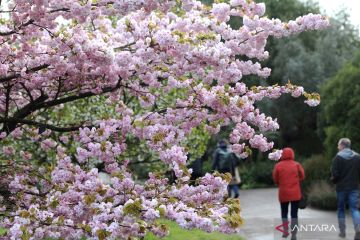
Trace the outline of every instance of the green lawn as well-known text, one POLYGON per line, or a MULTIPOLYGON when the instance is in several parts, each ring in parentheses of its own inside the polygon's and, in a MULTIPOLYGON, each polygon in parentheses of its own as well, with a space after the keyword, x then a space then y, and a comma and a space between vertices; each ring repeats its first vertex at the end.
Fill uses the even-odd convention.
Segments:
MULTIPOLYGON (((174 222, 166 220, 162 220, 161 223, 163 223, 169 226, 170 232, 170 234, 166 237, 162 239, 167 240, 182 240, 186 239, 187 240, 244 240, 243 238, 238 235, 234 234, 230 235, 222 234, 217 232, 211 233, 207 233, 203 231, 199 230, 185 230, 181 228, 174 222)), ((145 240, 155 240, 160 239, 156 237, 151 233, 146 235, 145 240)), ((0 235, 1 237, 4 233, 5 235, 6 230, 2 228, 0 228, 0 235)))
MULTIPOLYGON (((199 230, 186 230, 181 228, 174 222, 166 220, 163 220, 160 222, 165 224, 169 227, 170 231, 170 234, 166 237, 162 239, 167 240, 185 240, 183 239, 190 240, 244 240, 243 238, 238 235, 234 234, 230 235, 224 234, 217 232, 209 233, 199 230)), ((155 240, 160 238, 155 237, 152 233, 146 235, 145 240, 155 240)))

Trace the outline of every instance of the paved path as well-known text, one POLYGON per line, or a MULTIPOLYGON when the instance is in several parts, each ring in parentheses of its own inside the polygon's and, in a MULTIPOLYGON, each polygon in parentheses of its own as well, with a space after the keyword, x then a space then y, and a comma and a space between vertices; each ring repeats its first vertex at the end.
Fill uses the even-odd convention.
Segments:
MULTIPOLYGON (((242 236, 248 240, 281 240, 281 232, 275 230, 275 226, 280 225, 281 224, 280 213, 280 208, 277 195, 277 189, 273 188, 268 189, 240 190, 240 197, 242 212, 241 214, 245 221, 240 234, 242 236)), ((299 224, 305 228, 298 234, 298 240, 341 240, 338 236, 338 230, 336 212, 334 211, 323 211, 307 207, 305 210, 299 210, 299 224)), ((354 233, 351 217, 347 215, 346 223, 347 223, 347 239, 353 239, 354 233)))

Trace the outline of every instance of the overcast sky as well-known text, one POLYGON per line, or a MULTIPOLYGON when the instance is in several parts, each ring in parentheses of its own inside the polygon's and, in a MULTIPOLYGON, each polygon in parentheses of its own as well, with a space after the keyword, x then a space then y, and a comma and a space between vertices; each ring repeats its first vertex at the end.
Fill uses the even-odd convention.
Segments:
POLYGON ((325 11, 326 15, 333 16, 341 7, 345 7, 347 8, 350 15, 350 21, 355 25, 359 27, 360 27, 360 0, 313 0, 319 2, 319 6, 325 11))

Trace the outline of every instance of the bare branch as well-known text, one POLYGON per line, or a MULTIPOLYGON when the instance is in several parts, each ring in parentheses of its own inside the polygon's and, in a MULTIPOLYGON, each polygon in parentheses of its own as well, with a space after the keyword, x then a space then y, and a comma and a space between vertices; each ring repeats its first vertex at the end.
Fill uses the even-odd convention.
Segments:
POLYGON ((149 164, 157 162, 158 162, 162 161, 160 159, 157 159, 149 161, 143 160, 145 161, 139 161, 129 162, 128 166, 129 165, 142 164, 149 164))
MULTIPOLYGON (((70 12, 70 8, 61 8, 57 9, 54 9, 50 11, 49 12, 49 13, 62 12, 70 12)), ((95 3, 91 5, 93 6, 91 7, 97 7, 100 5, 95 3)), ((110 5, 115 3, 113 2, 110 2, 106 3, 106 5, 110 5)))
POLYGON ((29 89, 27 88, 26 87, 24 83, 20 83, 20 84, 24 89, 27 93, 29 97, 31 102, 35 101, 34 100, 32 95, 29 89))
POLYGON ((31 19, 25 23, 22 24, 13 30, 12 30, 8 32, 0 32, 0 36, 8 36, 16 33, 24 27, 28 26, 29 25, 34 23, 35 21, 32 19, 31 19))
POLYGON ((54 33, 52 32, 47 28, 43 26, 33 23, 31 24, 35 26, 36 26, 42 29, 46 30, 51 37, 55 37, 54 33))
POLYGON ((80 124, 76 126, 66 127, 60 127, 48 124, 25 119, 13 118, 0 118, 0 123, 4 123, 4 124, 8 123, 15 124, 24 124, 41 127, 44 128, 57 132, 67 132, 76 131, 83 127, 90 127, 88 128, 94 127, 89 125, 84 125, 84 123, 80 124))
MULTIPOLYGON (((48 99, 48 97, 44 95, 42 95, 36 99, 32 102, 28 104, 13 114, 13 118, 17 118, 22 119, 38 109, 35 108, 36 104, 46 101, 44 100, 48 99)), ((1 131, 5 131, 8 133, 12 132, 16 127, 17 124, 16 123, 8 122, 6 123, 4 123, 4 125, 1 131)))
POLYGON ((76 100, 83 99, 89 97, 103 94, 111 92, 123 87, 120 83, 122 79, 119 79, 117 86, 103 88, 101 93, 97 94, 92 92, 79 93, 81 94, 65 97, 60 99, 56 99, 48 101, 46 101, 49 97, 42 92, 41 96, 28 104, 14 114, 12 118, 15 121, 3 121, 4 125, 1 131, 5 131, 8 133, 12 132, 16 127, 18 123, 41 126, 45 127, 54 131, 63 132, 75 131, 83 126, 79 126, 68 128, 63 128, 50 125, 46 125, 38 123, 30 122, 28 120, 24 120, 25 117, 38 110, 51 107, 56 106, 63 103, 71 102, 76 100))
POLYGON ((5 118, 7 118, 9 113, 10 97, 11 90, 12 86, 10 85, 11 86, 7 86, 6 89, 6 100, 5 98, 6 103, 5 106, 6 104, 5 111, 5 118))
MULTIPOLYGON (((14 12, 14 11, 16 7, 16 5, 15 5, 12 10, 8 10, 4 11, 5 10, 0 11, 0 13, 9 13, 14 12)), ((0 5, 1 7, 1 2, 3 1, 0 0, 0 5)))
POLYGON ((50 13, 61 12, 62 11, 66 12, 70 12, 70 9, 68 8, 61 8, 59 9, 55 9, 48 12, 50 13))
POLYGON ((61 104, 74 101, 77 100, 82 99, 93 96, 100 95, 114 91, 120 88, 122 85, 118 84, 121 82, 119 80, 119 82, 116 86, 112 87, 107 87, 103 88, 101 93, 99 94, 98 94, 91 92, 79 93, 81 94, 66 97, 45 102, 37 104, 36 109, 46 108, 56 106, 60 104, 61 104))

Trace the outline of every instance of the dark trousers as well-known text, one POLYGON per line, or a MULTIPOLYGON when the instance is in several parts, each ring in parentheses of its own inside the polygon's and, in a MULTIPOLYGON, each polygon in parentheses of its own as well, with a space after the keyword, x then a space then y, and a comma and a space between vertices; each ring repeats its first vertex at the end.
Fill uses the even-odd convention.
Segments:
POLYGON ((239 189, 237 184, 231 184, 233 185, 228 185, 228 196, 231 197, 231 195, 232 191, 233 191, 235 195, 234 197, 237 198, 239 197, 239 189))
POLYGON ((282 221, 284 225, 284 235, 282 236, 287 237, 285 236, 289 235, 289 228, 288 213, 289 205, 291 202, 291 211, 290 215, 291 215, 290 227, 290 231, 293 237, 294 235, 296 240, 297 228, 294 227, 298 225, 298 209, 299 201, 292 201, 290 202, 284 202, 280 203, 281 205, 281 211, 282 221))
POLYGON ((289 205, 291 202, 291 219, 297 219, 298 217, 298 209, 299 201, 292 201, 290 202, 282 202, 281 205, 281 213, 282 219, 287 219, 288 217, 288 213, 289 205))

